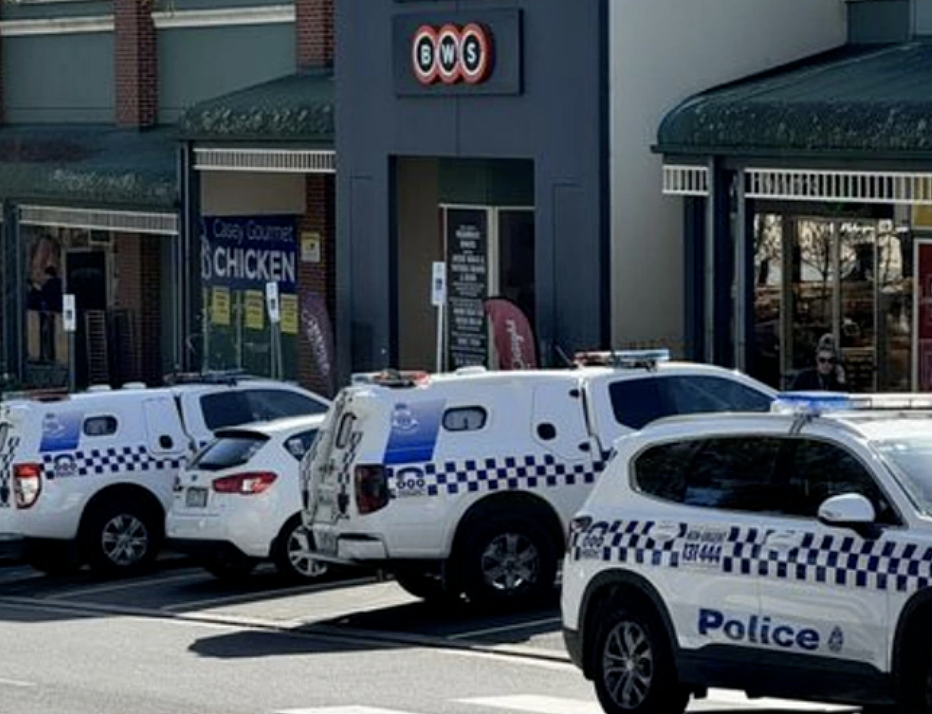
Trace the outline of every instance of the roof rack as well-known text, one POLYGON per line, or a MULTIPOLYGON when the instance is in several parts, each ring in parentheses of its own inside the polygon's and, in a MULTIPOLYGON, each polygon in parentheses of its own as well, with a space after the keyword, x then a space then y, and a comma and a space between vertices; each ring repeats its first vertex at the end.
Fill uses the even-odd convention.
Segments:
POLYGON ((428 373, 424 371, 405 371, 394 369, 384 369, 380 371, 367 373, 356 373, 352 375, 351 384, 356 385, 368 384, 393 388, 407 388, 426 385, 431 381, 428 373))
POLYGON ((658 363, 670 361, 670 349, 649 349, 647 350, 628 350, 594 351, 576 352, 573 359, 574 365, 579 367, 596 366, 619 368, 636 368, 655 369, 658 363))
POLYGON ((239 369, 235 370, 226 370, 195 372, 177 372, 166 375, 163 378, 166 385, 173 386, 188 384, 220 384, 235 385, 240 380, 251 377, 245 370, 239 369))
POLYGON ((30 389, 15 391, 6 391, 2 393, 3 400, 25 399, 43 402, 59 401, 69 398, 70 394, 67 387, 55 387, 53 388, 46 388, 30 389))

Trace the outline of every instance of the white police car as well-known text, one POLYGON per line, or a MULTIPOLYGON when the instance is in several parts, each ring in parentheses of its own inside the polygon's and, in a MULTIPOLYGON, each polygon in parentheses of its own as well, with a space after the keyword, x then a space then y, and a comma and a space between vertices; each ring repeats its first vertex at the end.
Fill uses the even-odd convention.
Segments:
POLYGON ((7 399, 0 404, 0 495, 7 508, 0 508, 0 531, 18 534, 23 540, 26 558, 35 568, 47 572, 66 571, 86 562, 99 573, 111 575, 132 572, 152 562, 163 541, 165 513, 172 500, 172 482, 186 459, 213 437, 214 429, 290 415, 324 413, 330 402, 295 385, 225 373, 172 375, 172 386, 149 388, 142 384, 129 384, 119 389, 95 387, 81 393, 48 393, 7 399))
POLYGON ((565 639, 571 658, 592 681, 606 713, 680 714, 691 695, 703 696, 708 687, 735 688, 754 696, 776 696, 870 706, 899 705, 900 711, 923 714, 932 710, 932 397, 903 395, 788 397, 769 414, 723 414, 666 419, 615 442, 616 455, 570 526, 562 580, 562 613, 565 639))
POLYGON ((555 575, 569 518, 583 501, 602 470, 613 439, 668 414, 731 410, 768 410, 775 394, 770 388, 738 372, 703 364, 670 362, 666 352, 580 354, 577 369, 488 372, 481 368, 468 368, 452 374, 384 374, 364 376, 337 396, 317 443, 302 465, 308 485, 306 522, 312 529, 319 556, 340 562, 381 568, 394 574, 399 583, 410 592, 425 599, 468 596, 471 601, 492 604, 526 602, 554 592, 555 575))
POLYGON ((218 430, 214 441, 198 453, 190 465, 177 477, 174 488, 174 499, 166 519, 166 533, 171 549, 195 556, 209 572, 222 579, 236 579, 249 573, 262 560, 271 558, 282 577, 297 581, 313 580, 327 573, 327 565, 314 559, 308 533, 300 520, 301 498, 299 482, 299 462, 312 444, 324 417, 296 417, 218 430))

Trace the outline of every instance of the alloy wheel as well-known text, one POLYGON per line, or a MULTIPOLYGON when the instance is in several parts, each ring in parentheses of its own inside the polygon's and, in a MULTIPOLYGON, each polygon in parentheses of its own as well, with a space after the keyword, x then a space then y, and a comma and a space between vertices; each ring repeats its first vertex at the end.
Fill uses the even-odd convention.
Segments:
POLYGON ((538 580, 540 553, 531 539, 521 533, 502 533, 491 540, 481 555, 480 566, 484 580, 492 589, 502 592, 508 592, 530 587, 538 580))
POLYGON ((149 535, 145 524, 138 518, 130 514, 121 514, 114 517, 105 524, 101 536, 102 549, 107 558, 116 565, 123 567, 134 565, 145 556, 149 545, 149 535))
POLYGON ((642 705, 649 695, 654 673, 654 654, 646 632, 638 623, 626 619, 616 625, 607 637, 602 655, 604 683, 613 700, 623 709, 635 709, 642 705))

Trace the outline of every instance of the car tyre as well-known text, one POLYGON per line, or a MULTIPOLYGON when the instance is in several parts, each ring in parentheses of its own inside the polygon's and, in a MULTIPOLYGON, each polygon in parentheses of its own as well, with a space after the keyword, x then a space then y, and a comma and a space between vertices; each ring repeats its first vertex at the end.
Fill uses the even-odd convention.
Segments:
POLYGON ((547 532, 534 521, 523 517, 506 516, 497 513, 479 517, 466 536, 461 554, 453 563, 453 580, 461 584, 471 604, 496 609, 507 607, 523 607, 538 603, 554 593, 557 561, 556 547, 547 532))
POLYGON ((50 575, 62 575, 72 573, 78 570, 81 564, 73 542, 67 541, 36 539, 29 538, 24 541, 24 558, 27 564, 37 571, 50 575))
POLYGON ((598 699, 606 714, 683 714, 689 699, 689 691, 679 683, 669 641, 657 616, 641 608, 618 604, 600 618, 594 644, 593 677, 598 699))
POLYGON ((430 603, 452 603, 456 601, 458 594, 450 590, 444 582, 441 575, 422 568, 412 567, 408 568, 400 568, 394 572, 394 578, 400 587, 413 596, 430 603))
POLYGON ((151 567, 160 548, 163 537, 162 525, 163 519, 143 504, 123 499, 110 499, 95 505, 88 515, 82 531, 82 545, 91 569, 100 575, 109 577, 135 574, 151 567))
POLYGON ((302 524, 300 515, 295 515, 285 524, 276 540, 272 550, 272 558, 278 572, 285 579, 296 582, 306 582, 318 580, 329 573, 330 569, 328 564, 313 557, 313 536, 302 524))

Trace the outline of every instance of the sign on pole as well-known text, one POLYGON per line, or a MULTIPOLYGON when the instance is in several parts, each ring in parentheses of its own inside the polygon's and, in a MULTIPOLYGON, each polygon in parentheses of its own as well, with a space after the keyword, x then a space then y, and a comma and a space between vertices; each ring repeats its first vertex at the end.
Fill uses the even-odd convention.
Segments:
POLYGON ((270 322, 277 324, 280 320, 281 315, 280 308, 279 292, 277 282, 266 282, 266 300, 269 314, 270 322))
POLYGON ((432 263, 431 296, 432 305, 437 308, 436 367, 437 372, 443 372, 443 353, 444 319, 446 300, 446 263, 442 261, 436 261, 432 263))
POLYGON ((63 321, 63 329, 67 332, 72 332, 76 331, 76 307, 74 294, 64 294, 62 307, 63 321))

